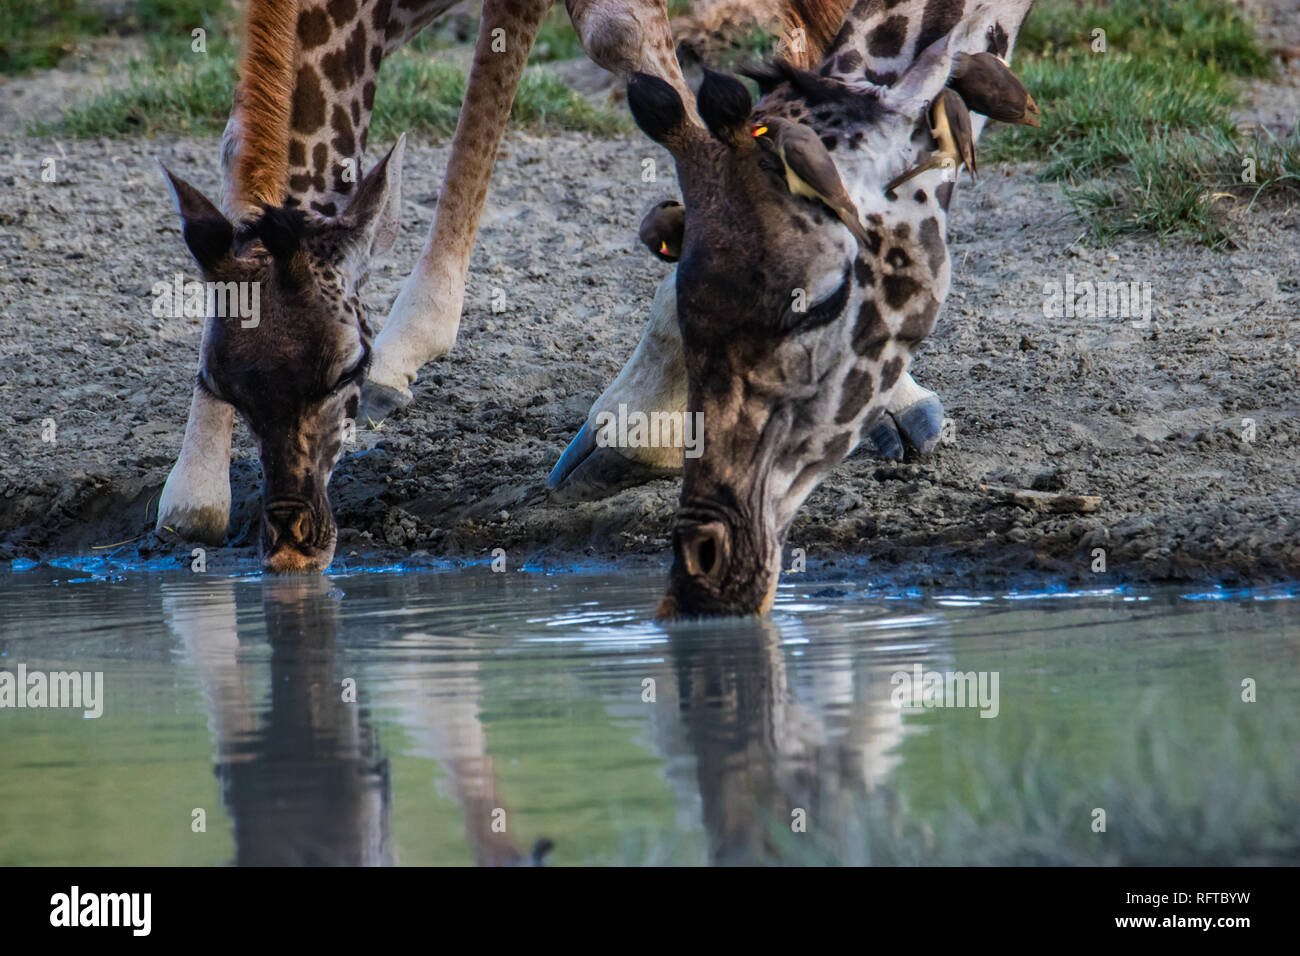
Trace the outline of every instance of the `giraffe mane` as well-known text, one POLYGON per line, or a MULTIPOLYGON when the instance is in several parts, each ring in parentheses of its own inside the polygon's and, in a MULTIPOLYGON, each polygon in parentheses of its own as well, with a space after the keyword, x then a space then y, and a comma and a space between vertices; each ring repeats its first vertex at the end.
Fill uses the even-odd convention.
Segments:
POLYGON ((803 69, 813 69, 820 63, 842 26, 852 0, 782 0, 782 20, 787 30, 800 29, 804 31, 803 50, 785 57, 791 66, 803 69))
POLYGON ((284 201, 288 172, 288 156, 291 109, 295 86, 294 66, 298 43, 296 28, 300 0, 249 0, 239 81, 235 96, 234 112, 239 130, 239 141, 233 169, 231 188, 232 197, 242 203, 255 206, 267 205, 278 206, 284 201))

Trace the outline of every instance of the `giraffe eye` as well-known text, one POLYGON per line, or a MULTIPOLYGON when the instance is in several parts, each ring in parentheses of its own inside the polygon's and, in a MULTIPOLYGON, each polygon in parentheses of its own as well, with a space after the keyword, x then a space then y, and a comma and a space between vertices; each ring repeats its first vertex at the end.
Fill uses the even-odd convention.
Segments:
POLYGON ((792 300, 786 307, 779 321, 779 332, 801 334, 827 325, 839 318, 849 299, 851 288, 851 265, 846 264, 840 285, 828 296, 803 311, 795 311, 796 302, 792 300))
POLYGON ((197 376, 197 383, 200 389, 211 397, 222 401, 226 401, 218 388, 205 369, 202 369, 197 376))
POLYGON ((367 372, 371 358, 371 346, 367 343, 363 343, 363 352, 361 358, 351 368, 344 372, 331 391, 337 392, 353 384, 359 384, 367 372))

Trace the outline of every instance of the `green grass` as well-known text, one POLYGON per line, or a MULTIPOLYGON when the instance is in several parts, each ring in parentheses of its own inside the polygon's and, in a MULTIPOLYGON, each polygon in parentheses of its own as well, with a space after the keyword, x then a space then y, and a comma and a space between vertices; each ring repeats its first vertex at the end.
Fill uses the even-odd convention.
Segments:
POLYGON ((188 56, 166 67, 134 61, 127 66, 125 84, 104 91, 64 110, 60 118, 50 123, 35 123, 28 130, 33 135, 65 134, 77 138, 118 137, 130 135, 200 135, 220 132, 224 127, 231 105, 235 74, 234 53, 228 52, 188 56))
POLYGON ((53 67, 81 41, 107 33, 148 36, 151 46, 161 48, 177 44, 189 52, 192 30, 198 26, 206 29, 210 38, 228 28, 233 18, 228 0, 136 0, 117 9, 87 0, 0 0, 0 74, 14 74, 53 67))
POLYGON ((551 62, 582 58, 586 55, 563 4, 557 4, 548 11, 542 23, 530 55, 530 63, 551 62))
MULTIPOLYGON (((557 4, 548 11, 541 24, 529 58, 529 63, 534 64, 559 61, 584 57, 585 53, 563 4, 557 4)), ((433 52, 464 44, 473 46, 480 22, 477 16, 462 22, 447 19, 436 21, 408 44, 408 49, 423 53, 433 52)))
MULTIPOLYGON (((386 142, 403 131, 420 131, 446 137, 453 132, 466 87, 466 75, 458 67, 414 53, 399 53, 383 65, 372 121, 372 137, 386 142)), ((556 77, 537 68, 528 68, 517 92, 511 116, 513 124, 536 131, 570 130, 609 135, 626 131, 630 126, 621 114, 595 106, 556 77)))
MULTIPOLYGON (((127 69, 126 82, 67 110, 52 124, 34 124, 30 131, 34 135, 65 134, 76 138, 115 137, 130 135, 200 135, 220 132, 228 118, 235 75, 234 53, 228 47, 205 55, 188 54, 167 66, 134 62, 127 69)), ((466 86, 466 76, 459 67, 405 50, 384 63, 372 120, 371 138, 385 142, 406 131, 445 136, 453 134, 466 86)), ((512 112, 513 124, 534 131, 569 130, 613 136, 630 127, 620 113, 595 106, 551 75, 530 67, 520 85, 512 112)))
POLYGON ((39 3, 28 0, 0 0, 0 75, 16 74, 55 66, 81 40, 96 33, 102 25, 102 17, 97 9, 79 0, 45 0, 39 3))
POLYGON ((1252 26, 1232 4, 1219 0, 1122 0, 1078 3, 1067 0, 1038 0, 1019 35, 1016 54, 1046 55, 1058 50, 1076 53, 1091 53, 1092 31, 1098 28, 1105 30, 1108 52, 1126 52, 1159 61, 1177 60, 1215 65, 1226 73, 1244 76, 1267 76, 1271 71, 1270 60, 1257 45, 1252 26))
POLYGON ((1251 24, 1225 0, 1160 0, 1154 3, 1131 0, 1082 4, 1053 0, 1036 4, 1019 38, 1016 68, 1042 109, 1043 126, 999 129, 988 140, 990 160, 1044 161, 1041 177, 1061 181, 1095 242, 1106 243, 1125 233, 1184 234, 1216 249, 1233 245, 1227 211, 1233 205, 1286 191, 1300 194, 1295 171, 1300 159, 1295 136, 1283 143, 1246 139, 1236 134, 1229 112, 1239 98, 1240 78, 1269 76, 1272 65, 1255 41, 1251 24), (1255 184, 1242 181, 1242 159, 1253 155, 1261 166, 1255 184), (1105 30, 1106 52, 1093 52, 1093 29, 1105 30))

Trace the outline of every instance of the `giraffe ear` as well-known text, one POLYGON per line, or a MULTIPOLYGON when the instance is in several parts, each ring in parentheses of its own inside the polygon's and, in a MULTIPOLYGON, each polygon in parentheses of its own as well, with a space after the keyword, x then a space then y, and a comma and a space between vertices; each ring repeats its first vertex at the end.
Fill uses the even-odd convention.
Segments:
POLYGON ((748 122, 752 109, 752 100, 749 92, 742 82, 731 76, 704 68, 704 78, 697 97, 699 112, 713 136, 728 145, 752 143, 752 138, 748 133, 748 122))
POLYGON ((393 246, 400 228, 401 176, 405 142, 404 132, 386 156, 367 173, 339 218, 355 230, 356 245, 367 259, 380 255, 393 246))
POLYGON ((203 194, 189 183, 171 173, 160 160, 159 164, 167 180, 181 222, 184 241, 198 264, 204 271, 213 272, 226 259, 232 256, 234 233, 233 226, 203 194))
POLYGON ((651 74, 636 72, 630 76, 627 87, 628 105, 637 124, 651 139, 666 147, 675 155, 684 143, 688 125, 685 108, 677 91, 666 81, 651 74))

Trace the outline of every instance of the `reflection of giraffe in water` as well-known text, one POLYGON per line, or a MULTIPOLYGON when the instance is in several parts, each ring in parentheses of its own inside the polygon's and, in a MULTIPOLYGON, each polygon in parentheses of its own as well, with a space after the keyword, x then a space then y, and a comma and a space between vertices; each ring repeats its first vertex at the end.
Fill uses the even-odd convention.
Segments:
MULTIPOLYGON (((265 578, 262 606, 271 648, 269 705, 251 684, 259 665, 240 658, 249 648, 239 640, 234 581, 216 581, 196 596, 193 586, 173 590, 164 585, 163 614, 196 668, 207 703, 222 800, 234 822, 235 862, 242 865, 388 865, 397 861, 391 837, 392 784, 388 759, 382 755, 364 704, 343 700, 341 662, 336 651, 339 603, 328 577, 265 578)), ((529 857, 521 853, 512 833, 493 825, 507 809, 477 713, 482 700, 472 664, 456 665, 454 676, 434 694, 420 697, 404 715, 405 730, 414 744, 411 753, 437 761, 444 771, 442 789, 461 809, 470 850, 479 865, 539 864, 550 843, 540 839, 529 857)))

